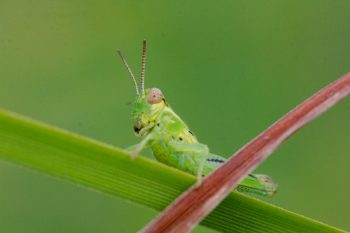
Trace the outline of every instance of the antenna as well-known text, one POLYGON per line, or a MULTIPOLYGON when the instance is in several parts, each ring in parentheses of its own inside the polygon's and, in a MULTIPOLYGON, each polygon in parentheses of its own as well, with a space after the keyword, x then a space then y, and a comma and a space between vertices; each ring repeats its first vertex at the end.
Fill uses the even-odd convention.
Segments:
POLYGON ((137 82, 134 75, 127 62, 125 58, 120 50, 117 50, 118 53, 123 63, 132 79, 134 83, 136 91, 136 94, 139 95, 139 90, 137 84, 137 82))
POLYGON ((143 42, 142 58, 141 67, 141 88, 142 94, 145 94, 144 84, 145 80, 144 82, 145 76, 145 70, 146 54, 146 39, 144 39, 143 42))

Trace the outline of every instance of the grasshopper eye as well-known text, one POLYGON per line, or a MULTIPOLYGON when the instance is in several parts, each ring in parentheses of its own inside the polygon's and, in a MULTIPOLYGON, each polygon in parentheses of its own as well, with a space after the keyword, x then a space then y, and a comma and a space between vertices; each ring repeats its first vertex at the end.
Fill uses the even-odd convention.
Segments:
POLYGON ((160 89, 156 88, 151 88, 148 94, 148 103, 151 104, 155 104, 160 103, 163 99, 164 98, 162 93, 160 89))

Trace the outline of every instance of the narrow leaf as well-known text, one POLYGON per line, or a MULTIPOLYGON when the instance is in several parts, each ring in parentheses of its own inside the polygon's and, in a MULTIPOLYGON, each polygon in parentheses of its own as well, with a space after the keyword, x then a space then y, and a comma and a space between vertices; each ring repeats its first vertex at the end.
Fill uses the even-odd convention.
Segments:
MULTIPOLYGON (((120 149, 44 124, 35 121, 6 111, 0 111, 0 159, 24 166, 61 179, 70 181, 89 188, 158 210, 162 210, 183 192, 195 182, 195 177, 181 171, 171 168, 152 160, 140 157, 132 161, 128 153, 120 149)), ((221 232, 270 232, 344 232, 335 228, 254 199, 235 192, 230 194, 201 224, 221 232)))

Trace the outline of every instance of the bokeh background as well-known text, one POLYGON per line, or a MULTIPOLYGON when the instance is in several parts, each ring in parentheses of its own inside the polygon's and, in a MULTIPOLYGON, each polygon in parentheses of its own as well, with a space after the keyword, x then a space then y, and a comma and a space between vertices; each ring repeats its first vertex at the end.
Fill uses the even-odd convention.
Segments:
MULTIPOLYGON (((132 0, 106 1, 18 1, 0 0, 0 107, 121 147, 136 143, 130 124, 130 114, 134 97, 133 85, 115 52, 118 47, 123 50, 135 73, 139 74, 142 38, 147 38, 149 47, 146 74, 146 87, 156 86, 162 89, 171 105, 188 124, 202 142, 208 144, 213 152, 228 156, 296 105, 322 87, 350 70, 350 2, 346 0, 312 1, 166 1, 136 1, 132 0)), ((299 132, 287 142, 257 170, 271 175, 279 184, 279 194, 266 201, 350 231, 350 187, 349 183, 350 149, 350 99, 344 101, 299 132)), ((0 231, 9 233, 64 232, 135 232, 156 215, 155 211, 111 197, 0 161, 0 231)), ((200 226, 195 232, 213 232, 200 226)))

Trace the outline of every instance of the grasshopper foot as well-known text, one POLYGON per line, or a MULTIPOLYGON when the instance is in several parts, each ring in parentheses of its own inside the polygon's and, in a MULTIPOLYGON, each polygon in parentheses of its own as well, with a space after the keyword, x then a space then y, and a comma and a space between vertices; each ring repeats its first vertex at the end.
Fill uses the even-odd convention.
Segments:
POLYGON ((204 177, 201 173, 198 173, 197 175, 197 179, 195 185, 196 189, 197 188, 202 184, 202 181, 204 177))
POLYGON ((195 184, 195 186, 197 189, 200 185, 201 187, 202 181, 202 177, 201 177, 199 178, 198 178, 195 184))
POLYGON ((138 150, 134 150, 129 154, 132 156, 130 156, 132 160, 136 159, 136 158, 138 155, 140 151, 138 150))

